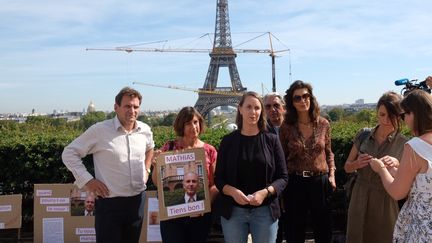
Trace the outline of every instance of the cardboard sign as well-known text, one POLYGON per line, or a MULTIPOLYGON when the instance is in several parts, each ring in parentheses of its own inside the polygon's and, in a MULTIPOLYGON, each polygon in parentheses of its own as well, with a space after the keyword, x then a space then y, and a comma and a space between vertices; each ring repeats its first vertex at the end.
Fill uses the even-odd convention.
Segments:
POLYGON ((89 195, 84 191, 79 190, 74 184, 34 184, 34 243, 40 243, 85 242, 96 242, 96 236, 94 228, 94 216, 85 216, 85 202, 89 195))
MULTIPOLYGON (((86 216, 86 211, 84 206, 87 200, 91 200, 91 195, 87 195, 85 191, 79 190, 74 184, 34 184, 34 243, 66 243, 96 242, 96 234, 94 226, 94 216, 86 216)), ((159 220, 159 209, 156 191, 147 191, 146 194, 145 212, 141 234, 139 243, 156 242, 162 242, 160 233, 159 220)), ((21 219, 21 203, 19 203, 19 214, 21 219)), ((21 196, 18 200, 12 202, 21 202, 21 196)), ((0 196, 0 202, 2 202, 2 198, 7 196, 0 196)), ((8 205, 13 203, 5 203, 8 205)), ((93 214, 97 214, 96 210, 93 214)), ((21 227, 21 220, 19 227, 21 227)))
POLYGON ((188 149, 166 152, 160 154, 157 158, 156 168, 159 205, 159 214, 160 220, 164 220, 210 212, 210 201, 206 165, 205 152, 203 148, 188 149))
POLYGON ((4 195, 0 196, 0 229, 8 229, 21 228, 22 220, 22 195, 20 194, 16 194, 14 195, 4 195))
POLYGON ((160 230, 159 206, 158 204, 157 191, 146 191, 146 201, 144 211, 144 217, 143 224, 139 243, 147 243, 154 242, 158 243, 162 242, 160 230))

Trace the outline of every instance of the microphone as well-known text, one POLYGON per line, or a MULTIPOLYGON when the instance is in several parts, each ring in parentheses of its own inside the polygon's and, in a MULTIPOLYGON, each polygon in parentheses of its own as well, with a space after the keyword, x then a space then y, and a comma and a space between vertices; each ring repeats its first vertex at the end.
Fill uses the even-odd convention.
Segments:
POLYGON ((395 81, 395 85, 398 86, 404 85, 408 83, 409 83, 409 79, 405 78, 404 79, 400 79, 395 81))

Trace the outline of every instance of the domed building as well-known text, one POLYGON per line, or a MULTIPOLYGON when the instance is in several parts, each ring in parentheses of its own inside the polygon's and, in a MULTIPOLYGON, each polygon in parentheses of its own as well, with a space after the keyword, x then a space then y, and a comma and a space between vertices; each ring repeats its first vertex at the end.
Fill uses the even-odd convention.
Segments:
POLYGON ((95 106, 92 100, 89 105, 88 104, 87 113, 94 112, 96 111, 95 106))

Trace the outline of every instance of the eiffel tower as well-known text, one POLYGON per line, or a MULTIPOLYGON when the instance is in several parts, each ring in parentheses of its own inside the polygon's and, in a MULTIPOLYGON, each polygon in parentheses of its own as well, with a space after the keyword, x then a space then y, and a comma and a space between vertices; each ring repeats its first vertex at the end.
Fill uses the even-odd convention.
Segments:
POLYGON ((228 0, 217 0, 217 4, 216 19, 214 39, 212 52, 209 54, 211 58, 209 67, 204 85, 200 90, 198 99, 194 107, 206 118, 211 110, 219 106, 225 106, 229 105, 233 106, 237 106, 242 96, 233 94, 234 93, 242 93, 246 91, 246 87, 243 87, 240 78, 235 61, 236 56, 237 56, 232 47, 228 9, 228 0), (228 67, 231 81, 231 87, 217 87, 218 76, 220 67, 228 67))

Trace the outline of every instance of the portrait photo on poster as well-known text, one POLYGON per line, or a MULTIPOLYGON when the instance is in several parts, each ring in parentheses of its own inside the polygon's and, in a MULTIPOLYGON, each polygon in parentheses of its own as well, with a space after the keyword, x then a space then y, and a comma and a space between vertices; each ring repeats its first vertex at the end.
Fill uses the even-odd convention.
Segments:
POLYGON ((210 211, 210 206, 207 177, 205 165, 205 154, 204 149, 198 148, 193 149, 188 149, 177 151, 173 151, 162 153, 158 156, 156 168, 160 176, 157 183, 160 213, 160 220, 163 220, 190 215, 208 212, 210 211))
POLYGON ((83 190, 81 190, 77 187, 75 186, 71 189, 70 194, 70 208, 71 216, 94 216, 96 212, 95 211, 95 202, 96 198, 93 194, 83 190))

